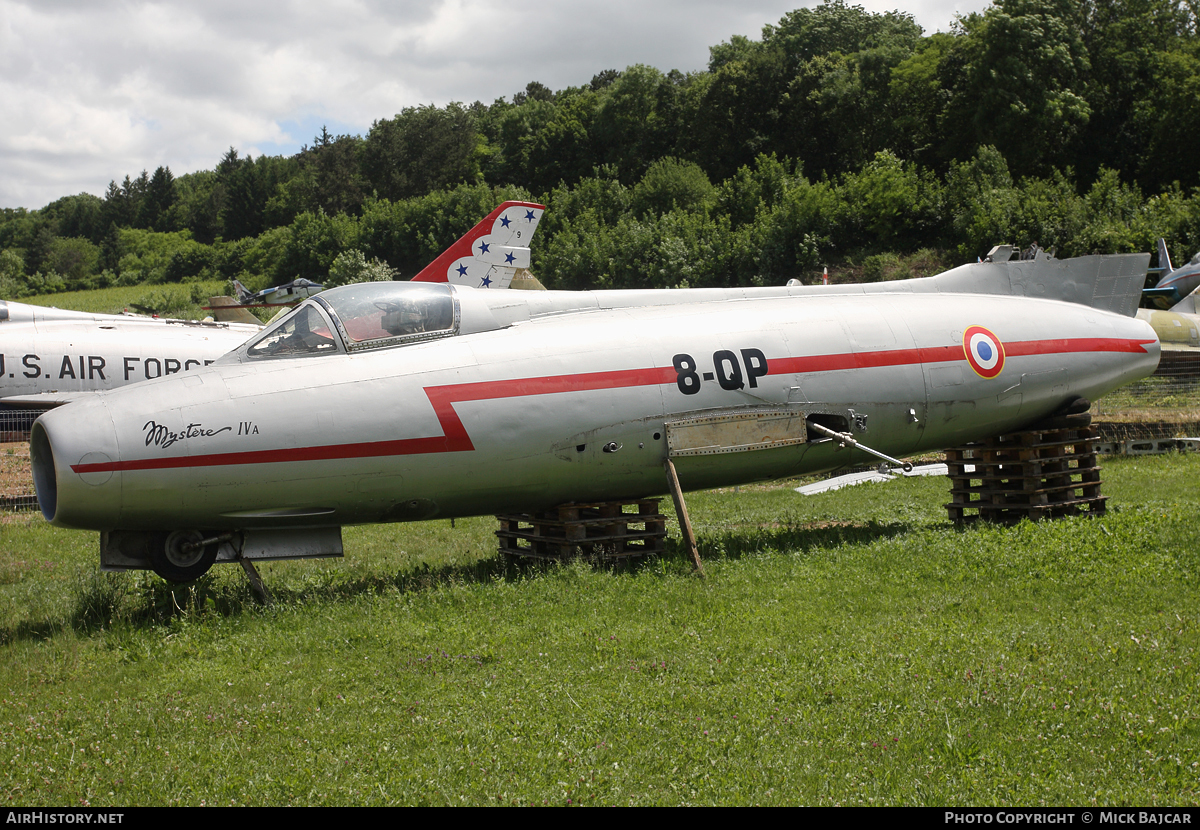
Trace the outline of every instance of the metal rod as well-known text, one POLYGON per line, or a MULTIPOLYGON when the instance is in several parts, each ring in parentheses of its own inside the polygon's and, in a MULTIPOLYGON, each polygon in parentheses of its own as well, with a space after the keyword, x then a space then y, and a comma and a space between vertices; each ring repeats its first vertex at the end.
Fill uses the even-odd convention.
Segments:
POLYGON ((267 605, 271 604, 271 597, 269 592, 256 569, 251 561, 239 555, 238 560, 246 574, 248 578, 252 591, 262 604, 267 605))
POLYGON ((902 468, 906 472, 911 472, 913 465, 909 462, 903 462, 873 449, 861 443, 847 433, 839 433, 814 422, 809 421, 807 425, 818 432, 840 442, 842 446, 856 447, 862 450, 902 468))
POLYGON ((222 543, 230 540, 234 537, 232 533, 227 533, 219 536, 184 544, 181 549, 186 553, 191 553, 200 548, 216 543, 222 543))

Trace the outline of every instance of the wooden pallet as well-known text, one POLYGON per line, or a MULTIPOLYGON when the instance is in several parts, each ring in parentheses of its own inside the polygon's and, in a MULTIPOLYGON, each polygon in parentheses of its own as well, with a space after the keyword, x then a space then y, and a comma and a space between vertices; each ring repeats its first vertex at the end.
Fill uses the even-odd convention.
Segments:
POLYGON ((582 556, 597 561, 614 561, 662 553, 666 536, 666 517, 659 512, 659 499, 581 504, 573 503, 534 513, 497 515, 501 528, 495 532, 499 540, 501 553, 515 557, 545 560, 564 560, 582 556))
POLYGON ((951 503, 945 505, 952 521, 963 523, 981 520, 1002 523, 1014 523, 1023 519, 1038 520, 1080 515, 1095 516, 1104 514, 1106 497, 1101 494, 1101 481, 1096 449, 1098 430, 1094 427, 1072 429, 1038 430, 1011 434, 947 450, 948 477, 951 481, 951 503))

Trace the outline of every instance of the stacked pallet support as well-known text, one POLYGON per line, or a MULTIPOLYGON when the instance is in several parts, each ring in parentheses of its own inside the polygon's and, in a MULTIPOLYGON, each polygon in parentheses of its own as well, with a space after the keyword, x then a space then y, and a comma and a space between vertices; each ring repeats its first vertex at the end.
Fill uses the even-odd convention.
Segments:
POLYGON ((1101 495, 1100 467, 1097 462, 1098 431, 1093 427, 1084 428, 1036 430, 1006 435, 948 450, 946 454, 952 501, 946 506, 951 521, 963 523, 979 520, 1003 523, 1081 515, 1095 516, 1104 514, 1106 497, 1101 495))
POLYGON ((638 500, 579 504, 571 503, 541 512, 499 515, 500 529, 496 532, 502 554, 521 558, 559 561, 582 556, 600 562, 618 561, 663 552, 666 535, 666 517, 659 512, 659 499, 638 500))

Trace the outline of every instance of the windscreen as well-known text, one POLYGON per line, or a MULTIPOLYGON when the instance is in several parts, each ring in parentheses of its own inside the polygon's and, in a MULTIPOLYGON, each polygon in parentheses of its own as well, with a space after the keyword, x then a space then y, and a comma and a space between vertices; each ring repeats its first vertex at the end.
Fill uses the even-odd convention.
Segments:
POLYGON ((353 350, 394 345, 411 340, 429 339, 452 333, 456 323, 453 295, 449 286, 440 284, 401 282, 375 282, 350 285, 324 291, 317 299, 330 310, 344 336, 347 348, 353 350))
POLYGON ((335 336, 319 309, 307 303, 282 319, 248 348, 247 355, 252 358, 273 357, 290 357, 338 352, 335 336))

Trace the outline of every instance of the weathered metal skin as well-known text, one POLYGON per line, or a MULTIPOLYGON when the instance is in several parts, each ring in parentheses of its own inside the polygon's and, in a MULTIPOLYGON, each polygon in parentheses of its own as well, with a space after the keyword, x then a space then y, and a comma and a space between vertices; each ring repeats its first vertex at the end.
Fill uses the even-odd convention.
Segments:
MULTIPOLYGON (((762 408, 833 418, 872 448, 900 457, 1014 430, 1044 417, 1077 396, 1092 398, 1154 371, 1160 351, 1151 327, 1131 317, 1055 300, 943 293, 791 294, 775 290, 722 301, 551 314, 508 324, 518 313, 498 299, 483 303, 472 289, 454 288, 456 336, 351 353, 340 343, 308 356, 249 359, 245 348, 209 367, 100 395, 44 415, 34 426, 32 454, 39 497, 45 516, 58 526, 104 530, 246 529, 414 520, 535 509, 568 501, 639 497, 664 492, 665 423, 691 415, 762 408)), ((811 440, 780 448, 675 458, 682 485, 690 490, 827 470, 869 460, 866 454, 811 440)), ((326 308, 317 297, 300 307, 326 308)))
POLYGON ((1200 315, 1185 312, 1177 306, 1169 311, 1160 311, 1148 309, 1139 309, 1136 317, 1149 323, 1157 335, 1164 350, 1173 351, 1189 351, 1200 350, 1200 315))

